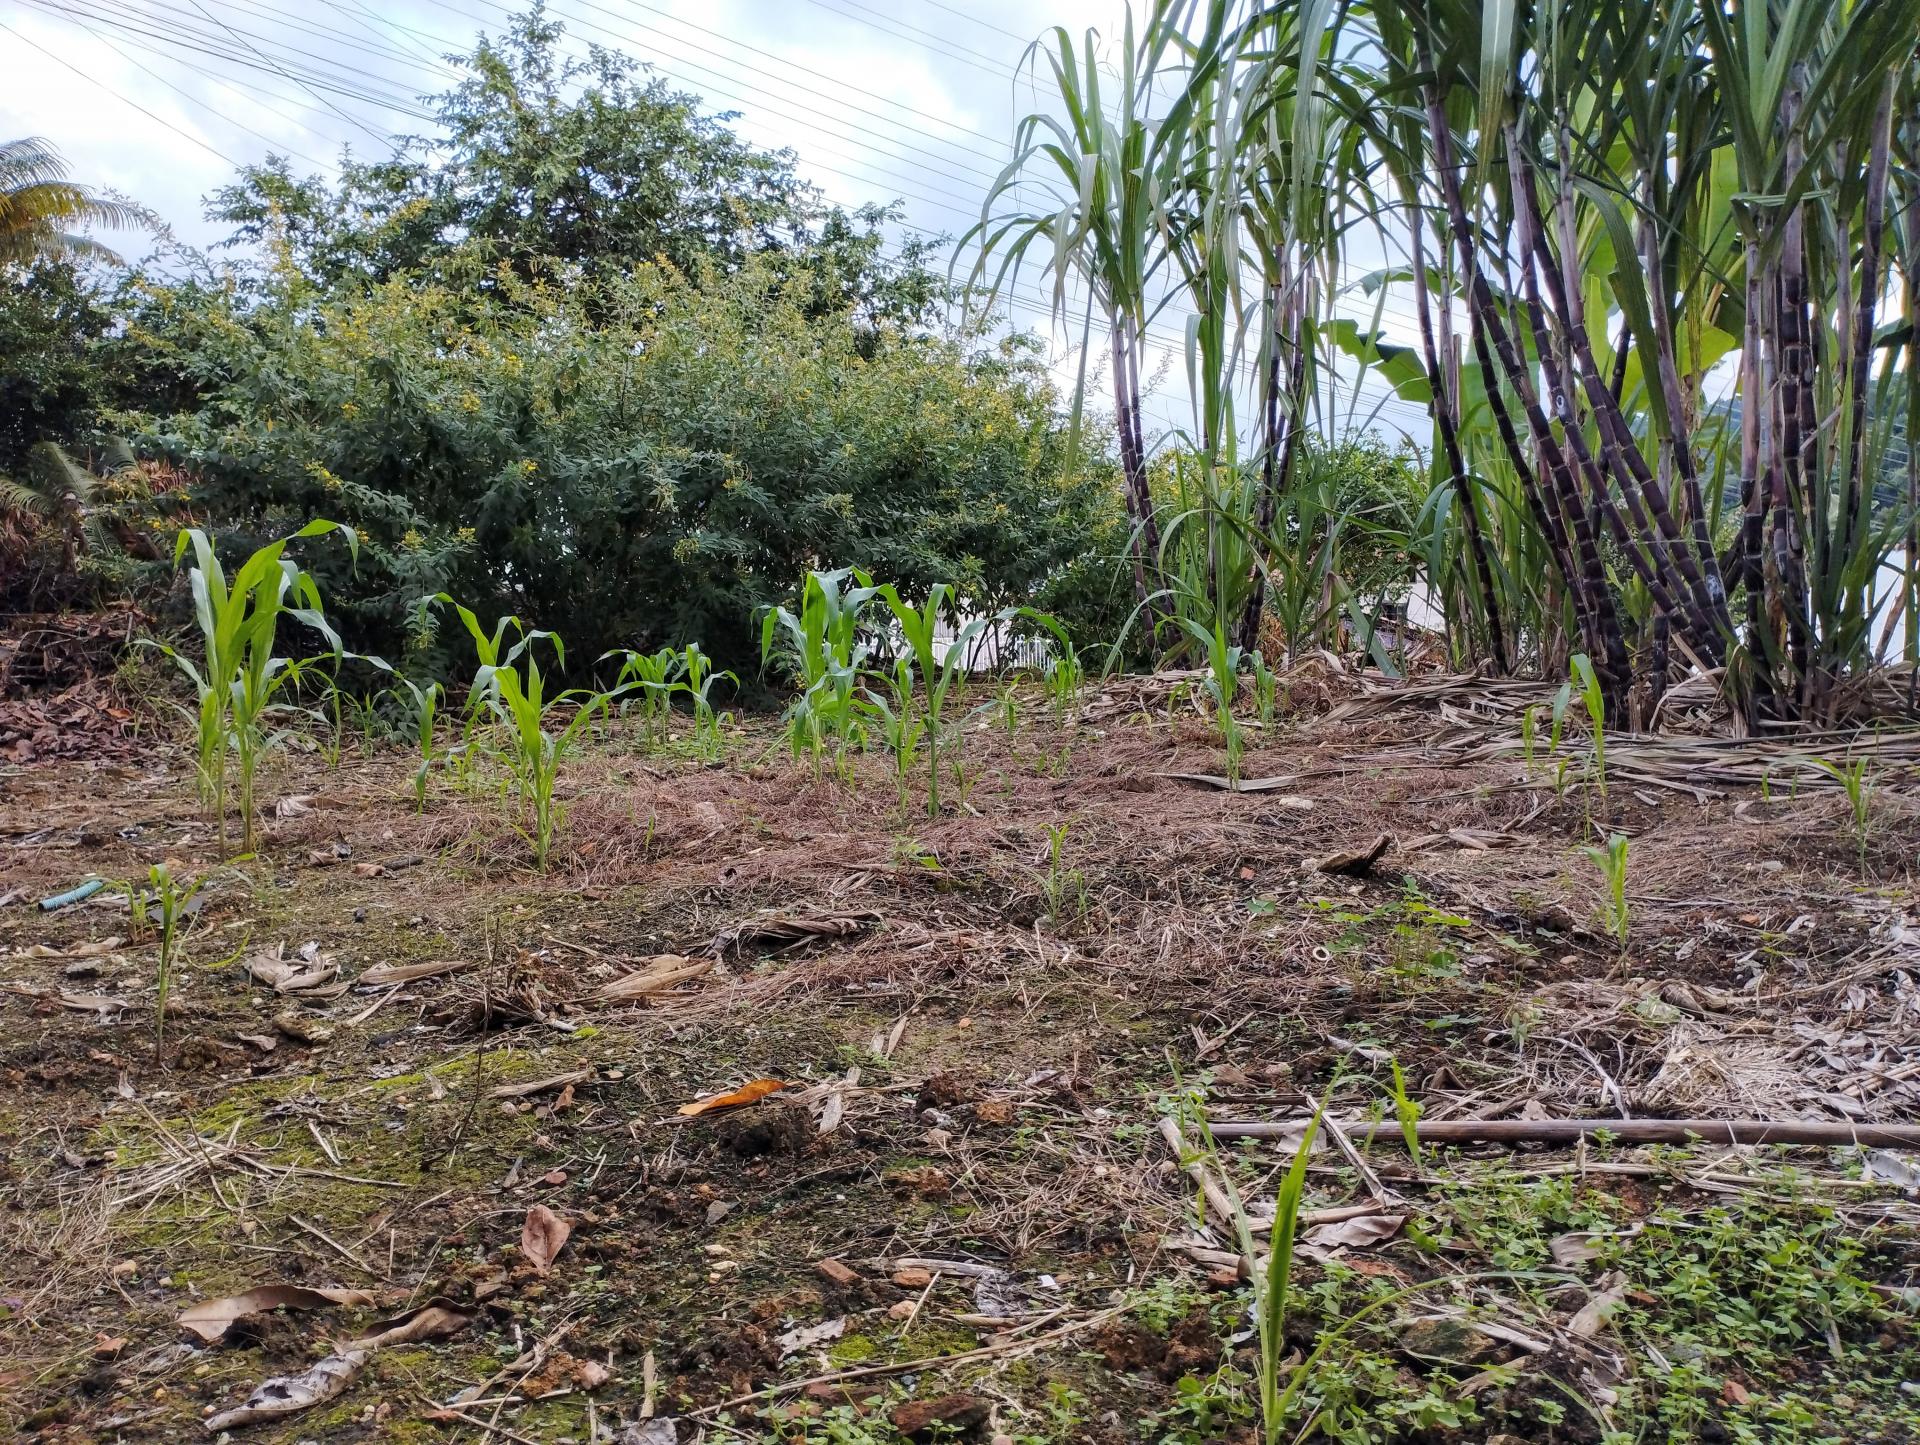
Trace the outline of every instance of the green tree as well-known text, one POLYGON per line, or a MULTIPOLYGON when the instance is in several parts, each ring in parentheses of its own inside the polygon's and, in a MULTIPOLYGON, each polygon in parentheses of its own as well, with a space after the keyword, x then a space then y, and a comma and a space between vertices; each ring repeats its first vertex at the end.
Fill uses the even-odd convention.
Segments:
POLYGON ((100 194, 68 179, 65 162, 52 144, 42 138, 30 137, 0 144, 0 267, 29 263, 42 258, 98 257, 117 260, 110 250, 70 227, 96 226, 111 229, 131 229, 153 224, 149 213, 131 202, 100 194))
POLYGON ((0 267, 0 475, 19 469, 35 445, 47 441, 70 447, 87 442, 97 430, 102 409, 112 404, 112 389, 102 363, 100 341, 112 331, 115 319, 110 303, 70 259, 43 258, 26 265, 0 267))
POLYGON ((565 30, 537 7, 454 63, 464 76, 435 100, 437 133, 409 139, 398 157, 369 163, 347 158, 337 182, 295 177, 284 157, 248 169, 210 200, 209 217, 234 224, 235 243, 283 241, 306 276, 324 287, 376 283, 403 272, 486 282, 502 261, 522 278, 576 266, 589 277, 660 259, 684 271, 713 259, 729 266, 756 252, 805 245, 808 223, 824 208, 794 172, 792 153, 757 150, 731 133, 726 114, 703 114, 697 97, 675 91, 627 55, 592 46, 586 58, 569 57, 560 49, 565 30))
POLYGON ((752 258, 730 272, 708 263, 694 277, 659 262, 595 283, 519 277, 503 259, 486 294, 403 275, 371 289, 323 297, 288 267, 255 294, 201 285, 150 295, 141 327, 175 372, 208 380, 203 400, 148 422, 146 439, 201 478, 195 495, 236 543, 282 533, 309 515, 335 516, 361 533, 359 568, 321 578, 350 646, 392 657, 405 651, 417 598, 445 590, 485 613, 512 613, 567 635, 570 657, 699 641, 723 668, 753 670, 755 612, 780 599, 809 567, 857 563, 915 593, 947 580, 976 611, 1032 598, 1098 546, 1118 507, 1111 466, 1083 464, 1064 482, 1066 439, 1042 358, 1030 344, 933 333, 874 317, 848 301, 821 309, 832 284, 784 258, 752 258))

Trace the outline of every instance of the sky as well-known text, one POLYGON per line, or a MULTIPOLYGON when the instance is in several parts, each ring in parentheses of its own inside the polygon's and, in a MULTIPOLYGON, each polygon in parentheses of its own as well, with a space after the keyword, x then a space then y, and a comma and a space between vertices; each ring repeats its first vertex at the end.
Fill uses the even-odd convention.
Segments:
MULTIPOLYGON (((498 33, 516 6, 491 0, 0 0, 0 137, 45 136, 63 152, 76 179, 132 197, 158 213, 187 245, 211 246, 225 229, 204 219, 201 200, 243 165, 284 153, 301 173, 331 173, 344 146, 363 158, 389 153, 389 136, 431 128, 420 99, 455 79, 439 58, 470 50, 478 32, 498 33)), ((799 171, 839 204, 901 201, 903 229, 958 237, 978 216, 981 196, 1009 157, 1017 118, 1048 103, 1051 87, 1021 62, 1029 43, 1053 25, 1117 37, 1125 14, 1121 0, 550 0, 547 14, 567 27, 569 46, 601 45, 626 52, 712 109, 737 112, 731 126, 748 141, 795 152, 799 171)), ((1146 412, 1161 430, 1190 424, 1180 318, 1162 320, 1144 371, 1153 379, 1146 412)), ((1009 320, 1053 336, 1056 375, 1070 388, 1076 374, 1076 330, 1051 327, 1037 276, 1020 282, 1009 320)), ((1390 438, 1428 435, 1420 410, 1367 389, 1356 413, 1390 438)))

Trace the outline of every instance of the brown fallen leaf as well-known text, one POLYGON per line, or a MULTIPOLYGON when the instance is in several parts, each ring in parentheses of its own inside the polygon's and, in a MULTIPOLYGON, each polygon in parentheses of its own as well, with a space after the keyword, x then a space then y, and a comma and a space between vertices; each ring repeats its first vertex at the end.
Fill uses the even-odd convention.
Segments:
POLYGON ((749 1082, 732 1091, 681 1105, 678 1112, 681 1116, 696 1116, 712 1110, 737 1107, 755 1102, 785 1088, 784 1081, 767 1078, 761 1078, 749 1082))
POLYGON ((290 1008, 281 1011, 273 1017, 272 1023, 279 1032, 295 1042, 311 1046, 322 1046, 332 1039, 333 1029, 290 1008))
POLYGON ((334 1305, 364 1307, 374 1304, 374 1296, 366 1291, 340 1288, 313 1288, 289 1284, 270 1284, 255 1287, 236 1295, 203 1301, 190 1307, 181 1314, 177 1323, 209 1343, 219 1343, 234 1322, 247 1316, 277 1309, 316 1309, 334 1305))
POLYGON ((269 986, 279 993, 306 992, 320 988, 336 979, 340 972, 338 965, 323 959, 315 961, 283 958, 283 948, 277 947, 273 950, 253 956, 246 961, 245 967, 252 978, 269 986))
POLYGON ((444 1301, 436 1300, 409 1313, 378 1324, 374 1333, 351 1342, 344 1348, 357 1351, 368 1351, 394 1345, 448 1337, 463 1331, 471 1325, 476 1316, 464 1312, 444 1301))
POLYGON ((1626 1296, 1624 1275, 1617 1271, 1604 1276, 1587 1302, 1569 1321, 1566 1327, 1569 1333, 1581 1338, 1591 1338, 1596 1336, 1626 1296))
MULTIPOLYGON (((1234 780, 1221 775, 1174 772, 1163 772, 1156 775, 1172 780, 1188 782, 1225 791, 1248 793, 1269 792, 1297 780, 1297 776, 1293 775, 1234 780)), ((1289 796, 1271 800, 1269 804, 1302 812, 1317 806, 1315 800, 1300 796, 1289 796)))
POLYGON ((380 878, 388 875, 388 870, 384 865, 374 862, 360 862, 353 865, 352 871, 357 876, 365 878, 380 878))
POLYGON ((815 1325, 797 1327, 782 1334, 775 1342, 783 1359, 798 1352, 841 1337, 845 1333, 847 1322, 846 1317, 838 1317, 815 1325))
POLYGON ((565 1393, 575 1389, 592 1390, 606 1383, 612 1374, 605 1365, 597 1361, 577 1357, 561 1349, 549 1355, 544 1362, 522 1379, 517 1388, 525 1398, 534 1399, 565 1393))
POLYGON ((1312 871, 1332 875, 1363 876, 1369 873, 1391 845, 1391 835, 1378 834, 1368 845, 1336 851, 1313 861, 1311 865, 1312 871))
POLYGON ((1301 1237, 1303 1243, 1328 1248, 1344 1246, 1363 1248, 1386 1242, 1397 1234, 1404 1222, 1404 1215, 1376 1214, 1319 1224, 1305 1231, 1301 1237))
POLYGON ((63 1007, 79 1011, 106 1014, 121 1012, 130 1009, 134 1006, 131 1001, 117 996, 75 993, 63 990, 58 993, 58 1001, 63 1007))
POLYGON ((571 1224, 543 1204, 536 1204, 529 1209, 523 1228, 520 1245, 522 1255, 540 1274, 545 1275, 570 1236, 571 1224))
POLYGON ((272 1378, 260 1383, 241 1406, 208 1417, 204 1428, 216 1434, 236 1427, 295 1414, 327 1402, 344 1392, 372 1356, 370 1351, 352 1350, 326 1357, 298 1375, 272 1378))
POLYGON ((16 956, 30 959, 71 960, 97 959, 111 954, 123 946, 126 940, 118 935, 101 940, 84 942, 67 949, 61 949, 45 944, 36 944, 18 952, 16 956))

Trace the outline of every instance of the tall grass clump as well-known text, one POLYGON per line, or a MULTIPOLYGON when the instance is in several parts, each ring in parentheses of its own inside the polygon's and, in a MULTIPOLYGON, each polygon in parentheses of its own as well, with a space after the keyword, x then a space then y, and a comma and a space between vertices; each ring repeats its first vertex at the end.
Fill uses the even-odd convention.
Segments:
POLYGON ((1584 654, 1609 728, 1649 726, 1672 680, 1705 675, 1750 724, 1827 726, 1912 687, 1864 687, 1893 657, 1920 670, 1920 469, 1911 440, 1920 429, 1920 53, 1920 0, 1576 0, 1267 5, 1157 0, 1114 36, 1047 31, 1021 65, 1061 98, 1015 121, 1012 153, 966 239, 977 294, 1001 300, 1027 275, 1048 291, 1055 323, 1085 331, 1076 415, 1091 374, 1110 380, 1139 614, 1155 646, 1188 649, 1187 621, 1254 648, 1264 610, 1278 614, 1289 647, 1351 641, 1386 668, 1353 558, 1380 544, 1430 596, 1454 663, 1549 676, 1584 654), (1382 393, 1409 426, 1426 497, 1409 515, 1368 515, 1317 472, 1316 457, 1372 424, 1382 393), (1147 433, 1140 397, 1158 343, 1183 365, 1189 416, 1159 439, 1147 433), (1386 335, 1386 315, 1406 319, 1411 340, 1386 335))

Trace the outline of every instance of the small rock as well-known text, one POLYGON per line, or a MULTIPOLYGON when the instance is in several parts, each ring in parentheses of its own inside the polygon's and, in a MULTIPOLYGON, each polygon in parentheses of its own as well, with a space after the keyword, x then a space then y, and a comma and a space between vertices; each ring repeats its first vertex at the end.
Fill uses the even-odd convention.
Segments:
POLYGON ((963 1432, 977 1427, 987 1419, 992 1409, 991 1402, 983 1397, 966 1393, 956 1393, 924 1401, 909 1401, 895 1408, 890 1417, 895 1428, 904 1435, 912 1436, 921 1434, 937 1424, 957 1432, 963 1432))
POLYGON ((859 1283, 860 1275, 840 1260, 827 1257, 816 1262, 815 1269, 822 1276, 834 1284, 844 1288, 859 1283))
POLYGON ((1401 1332, 1399 1347, 1403 1353, 1425 1360, 1441 1360, 1464 1365, 1479 1365, 1490 1361, 1499 1350, 1498 1342, 1463 1321, 1446 1319, 1416 1321, 1401 1332))
POLYGON ((932 1274, 925 1269, 914 1267, 905 1267, 894 1271, 891 1277, 893 1283, 897 1286, 908 1289, 923 1289, 932 1282, 932 1274))
POLYGON ((915 1310, 915 1301, 900 1300, 890 1306, 887 1311, 889 1318, 896 1320, 904 1320, 912 1316, 915 1310))

